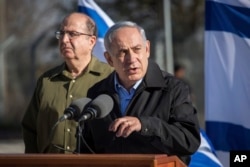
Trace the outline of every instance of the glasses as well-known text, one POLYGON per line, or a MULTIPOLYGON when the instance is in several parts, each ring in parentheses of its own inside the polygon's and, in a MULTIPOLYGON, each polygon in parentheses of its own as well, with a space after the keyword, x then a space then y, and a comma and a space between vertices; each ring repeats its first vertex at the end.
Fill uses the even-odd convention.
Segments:
POLYGON ((66 33, 69 39, 71 39, 75 38, 81 35, 93 36, 94 35, 83 33, 82 33, 74 31, 57 31, 56 30, 55 35, 57 39, 61 39, 66 33))

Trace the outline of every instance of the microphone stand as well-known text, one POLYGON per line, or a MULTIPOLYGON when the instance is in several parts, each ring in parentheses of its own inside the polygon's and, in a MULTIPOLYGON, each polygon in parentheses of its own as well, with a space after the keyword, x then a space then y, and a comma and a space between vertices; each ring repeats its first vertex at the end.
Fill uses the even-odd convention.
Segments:
POLYGON ((84 123, 81 122, 83 121, 79 121, 78 124, 76 132, 77 143, 76 144, 76 149, 75 153, 80 154, 81 145, 82 131, 84 128, 84 123))
POLYGON ((83 143, 92 154, 96 154, 95 153, 84 139, 82 133, 84 129, 84 119, 80 119, 79 121, 78 119, 78 126, 76 132, 77 143, 76 144, 76 151, 73 153, 80 154, 81 152, 81 141, 83 141, 83 143))

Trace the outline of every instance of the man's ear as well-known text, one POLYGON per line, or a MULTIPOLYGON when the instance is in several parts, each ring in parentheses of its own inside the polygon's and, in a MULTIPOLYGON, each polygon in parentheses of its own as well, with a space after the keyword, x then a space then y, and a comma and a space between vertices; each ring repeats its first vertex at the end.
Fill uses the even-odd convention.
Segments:
POLYGON ((151 57, 150 56, 150 41, 148 39, 146 42, 146 48, 147 58, 151 57))
POLYGON ((113 67, 113 62, 110 54, 106 51, 104 52, 104 56, 106 60, 111 67, 113 67))
POLYGON ((92 46, 92 50, 93 49, 96 43, 96 39, 97 41, 96 36, 91 36, 89 41, 91 46, 92 46))

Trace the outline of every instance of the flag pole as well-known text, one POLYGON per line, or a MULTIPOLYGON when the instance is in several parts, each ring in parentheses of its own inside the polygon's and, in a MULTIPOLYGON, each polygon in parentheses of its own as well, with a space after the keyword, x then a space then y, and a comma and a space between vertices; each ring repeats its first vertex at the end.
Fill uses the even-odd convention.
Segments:
POLYGON ((165 37, 166 53, 165 66, 168 68, 166 68, 169 73, 173 74, 174 70, 173 69, 173 59, 172 42, 172 28, 171 19, 171 5, 170 0, 163 0, 164 6, 163 12, 164 10, 164 19, 165 37))

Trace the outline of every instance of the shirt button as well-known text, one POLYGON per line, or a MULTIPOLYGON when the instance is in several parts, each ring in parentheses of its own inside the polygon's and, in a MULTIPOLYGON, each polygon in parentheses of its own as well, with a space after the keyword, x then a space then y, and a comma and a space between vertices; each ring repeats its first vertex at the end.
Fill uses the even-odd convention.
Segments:
POLYGON ((73 98, 73 95, 70 95, 70 98, 73 98))
POLYGON ((73 83, 75 83, 75 80, 72 80, 73 83))
POLYGON ((70 129, 68 127, 67 132, 70 132, 70 129))
POLYGON ((67 146, 66 149, 69 150, 70 150, 70 146, 67 146))
POLYGON ((148 132, 148 129, 146 128, 145 127, 144 132, 148 132))

